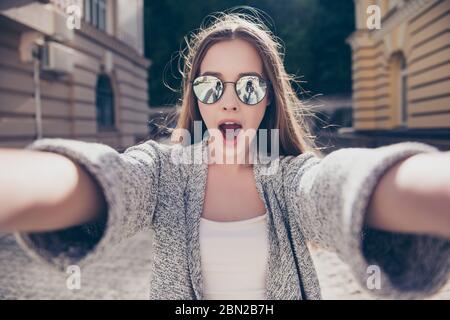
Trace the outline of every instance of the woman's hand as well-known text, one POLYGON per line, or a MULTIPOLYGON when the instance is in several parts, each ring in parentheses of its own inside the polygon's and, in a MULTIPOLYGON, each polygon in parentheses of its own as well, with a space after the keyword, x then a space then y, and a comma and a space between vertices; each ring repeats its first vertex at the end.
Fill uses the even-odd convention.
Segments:
POLYGON ((382 177, 373 194, 366 217, 366 224, 371 227, 394 232, 401 232, 427 234, 443 237, 450 238, 450 152, 440 152, 438 153, 424 153, 412 156, 394 166, 382 177))

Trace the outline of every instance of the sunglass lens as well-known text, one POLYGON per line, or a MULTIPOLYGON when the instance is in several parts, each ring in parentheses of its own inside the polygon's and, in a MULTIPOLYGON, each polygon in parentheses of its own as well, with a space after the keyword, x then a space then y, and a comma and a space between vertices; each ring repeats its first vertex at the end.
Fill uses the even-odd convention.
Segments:
POLYGON ((217 102, 221 96, 223 92, 223 85, 221 81, 217 77, 211 76, 200 76, 194 80, 193 86, 193 90, 197 98, 202 102, 206 104, 211 104, 217 102))
POLYGON ((258 77, 254 76, 244 76, 237 81, 236 87, 236 91, 240 100, 244 103, 250 105, 254 105, 260 102, 264 99, 266 93, 267 87, 267 83, 262 79, 258 77))

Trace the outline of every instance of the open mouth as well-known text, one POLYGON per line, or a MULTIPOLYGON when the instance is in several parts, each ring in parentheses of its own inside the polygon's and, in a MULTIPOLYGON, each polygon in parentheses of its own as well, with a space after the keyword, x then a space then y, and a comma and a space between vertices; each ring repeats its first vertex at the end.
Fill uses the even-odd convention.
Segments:
POLYGON ((221 132, 225 142, 229 143, 231 142, 236 144, 237 138, 242 128, 242 125, 238 123, 232 122, 225 122, 219 125, 219 129, 221 132))

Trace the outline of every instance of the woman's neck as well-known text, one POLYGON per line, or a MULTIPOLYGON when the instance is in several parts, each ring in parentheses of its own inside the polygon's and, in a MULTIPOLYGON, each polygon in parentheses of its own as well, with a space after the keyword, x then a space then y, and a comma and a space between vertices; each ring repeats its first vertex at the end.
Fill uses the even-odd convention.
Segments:
POLYGON ((253 168, 253 164, 222 164, 214 163, 209 165, 209 167, 221 172, 226 173, 232 174, 236 174, 240 172, 248 170, 253 168))

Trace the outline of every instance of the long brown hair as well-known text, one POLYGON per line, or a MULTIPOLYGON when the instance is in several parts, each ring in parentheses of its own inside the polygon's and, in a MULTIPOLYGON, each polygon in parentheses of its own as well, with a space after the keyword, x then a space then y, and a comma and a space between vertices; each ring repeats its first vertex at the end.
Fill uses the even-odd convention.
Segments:
POLYGON ((200 114, 196 97, 193 93, 191 81, 199 75, 200 65, 206 53, 211 46, 221 41, 236 39, 246 40, 256 48, 263 62, 263 72, 270 82, 269 97, 270 103, 267 107, 259 129, 279 129, 279 155, 298 155, 308 151, 317 152, 305 117, 312 114, 300 101, 291 85, 296 79, 286 72, 283 63, 282 45, 278 42, 276 38, 258 16, 254 16, 239 12, 227 12, 221 12, 211 16, 211 23, 207 25, 202 25, 198 31, 193 33, 190 38, 184 37, 187 45, 179 57, 185 62, 181 73, 183 77, 181 107, 178 106, 179 117, 174 132, 178 129, 186 129, 191 135, 190 143, 194 143, 194 121, 202 121, 203 135, 207 128, 200 114))

